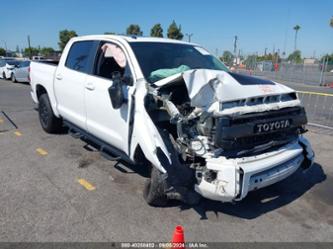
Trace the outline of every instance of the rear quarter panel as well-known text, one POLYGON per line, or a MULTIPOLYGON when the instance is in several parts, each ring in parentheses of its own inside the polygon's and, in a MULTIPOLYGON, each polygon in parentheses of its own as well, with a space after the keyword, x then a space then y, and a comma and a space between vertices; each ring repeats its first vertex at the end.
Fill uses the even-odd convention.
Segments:
POLYGON ((32 61, 30 66, 31 90, 31 94, 34 101, 34 102, 38 104, 37 91, 37 86, 41 86, 45 88, 49 98, 54 114, 59 118, 59 114, 57 110, 57 102, 56 97, 54 91, 54 79, 57 67, 58 66, 47 64, 45 63, 32 61))

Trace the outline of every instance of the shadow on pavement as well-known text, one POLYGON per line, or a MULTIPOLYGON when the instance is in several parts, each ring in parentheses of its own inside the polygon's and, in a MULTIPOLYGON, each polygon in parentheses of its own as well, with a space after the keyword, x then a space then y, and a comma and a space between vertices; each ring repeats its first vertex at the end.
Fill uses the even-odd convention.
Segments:
POLYGON ((222 213, 246 219, 253 219, 257 217, 286 205, 292 202, 300 197, 318 183, 325 182, 326 176, 321 165, 315 163, 308 171, 304 172, 299 170, 285 180, 265 188, 256 191, 250 192, 244 200, 236 203, 222 203, 205 199, 203 199, 199 205, 194 207, 185 206, 181 206, 181 209, 187 209, 192 208, 196 210, 201 217, 201 219, 207 219, 206 212, 214 212, 217 217, 220 212, 222 213))

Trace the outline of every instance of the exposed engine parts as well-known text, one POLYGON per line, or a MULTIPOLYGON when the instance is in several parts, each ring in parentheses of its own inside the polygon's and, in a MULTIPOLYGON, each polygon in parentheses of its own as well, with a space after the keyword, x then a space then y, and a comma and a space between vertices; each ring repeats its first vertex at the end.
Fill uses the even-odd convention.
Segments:
POLYGON ((213 158, 221 155, 230 158, 259 153, 287 143, 297 138, 298 135, 303 132, 302 126, 307 122, 304 109, 301 107, 293 107, 263 112, 256 112, 240 115, 223 115, 217 112, 210 112, 205 109, 192 106, 184 82, 181 81, 174 84, 172 88, 170 87, 161 88, 150 92, 152 97, 152 102, 149 108, 159 115, 156 121, 162 128, 168 130, 173 137, 174 146, 178 151, 185 163, 187 162, 190 167, 199 167, 204 161, 199 158, 213 158))

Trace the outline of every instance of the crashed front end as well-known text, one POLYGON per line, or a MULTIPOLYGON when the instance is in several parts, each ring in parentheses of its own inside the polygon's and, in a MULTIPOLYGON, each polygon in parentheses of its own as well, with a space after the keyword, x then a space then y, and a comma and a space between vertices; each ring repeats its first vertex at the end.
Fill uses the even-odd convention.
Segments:
MULTIPOLYGON (((193 186, 195 191, 206 198, 225 202, 243 199, 249 191, 258 189, 280 181, 295 172, 299 167, 308 168, 313 164, 314 155, 309 143, 302 135, 305 131, 304 126, 307 122, 305 111, 293 90, 287 87, 273 82, 260 79, 221 71, 199 69, 184 72, 156 82, 153 86, 149 86, 148 93, 145 99, 145 106, 152 121, 159 131, 166 131, 169 135, 176 156, 181 164, 193 172, 193 186)), ((184 176, 176 176, 181 180, 184 176)))

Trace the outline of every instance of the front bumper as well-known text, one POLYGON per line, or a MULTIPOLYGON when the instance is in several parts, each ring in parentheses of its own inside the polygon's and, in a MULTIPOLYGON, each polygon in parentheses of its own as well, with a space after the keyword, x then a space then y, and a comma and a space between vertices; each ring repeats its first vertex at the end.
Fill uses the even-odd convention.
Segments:
POLYGON ((195 190, 204 197, 210 199, 224 202, 239 201, 246 197, 249 191, 259 189, 270 185, 280 181, 286 178, 292 174, 300 167, 303 162, 307 161, 307 167, 312 166, 314 159, 314 153, 308 141, 301 135, 297 140, 282 147, 276 151, 270 152, 255 156, 231 159, 227 159, 223 157, 207 159, 206 164, 207 169, 216 172, 216 179, 208 183, 203 176, 200 183, 195 185, 195 190))

